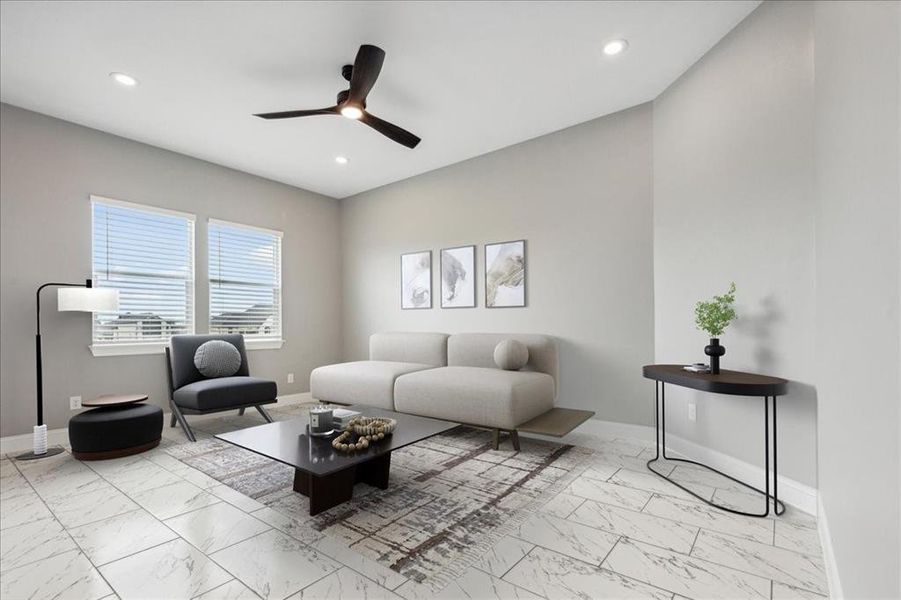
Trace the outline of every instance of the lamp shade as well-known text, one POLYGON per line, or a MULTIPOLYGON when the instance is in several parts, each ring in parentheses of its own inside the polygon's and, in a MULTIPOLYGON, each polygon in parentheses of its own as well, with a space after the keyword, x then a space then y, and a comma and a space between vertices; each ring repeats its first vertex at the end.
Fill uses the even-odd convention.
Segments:
POLYGON ((116 312, 119 308, 119 293, 118 289, 90 287, 68 287, 58 289, 58 311, 106 312, 116 312))

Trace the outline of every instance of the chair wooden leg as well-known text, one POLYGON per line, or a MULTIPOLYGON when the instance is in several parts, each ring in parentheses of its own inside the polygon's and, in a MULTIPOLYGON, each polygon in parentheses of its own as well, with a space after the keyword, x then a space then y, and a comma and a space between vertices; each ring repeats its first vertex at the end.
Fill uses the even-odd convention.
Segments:
POLYGON ((174 402, 170 402, 170 406, 172 410, 173 415, 175 415, 178 421, 186 435, 191 442, 196 442, 196 438, 194 434, 180 410, 174 402))
POLYGON ((264 408, 263 406, 259 405, 255 406, 256 409, 263 417, 268 423, 272 423, 274 421, 273 420, 269 414, 264 408))
POLYGON ((492 450, 499 450, 500 436, 500 429, 492 429, 492 450))
POLYGON ((239 417, 240 416, 243 416, 245 412, 245 408, 240 408, 238 412, 239 417))
POLYGON ((520 451, 520 444, 519 440, 518 431, 514 430, 510 432, 510 435, 512 444, 515 451, 520 451))

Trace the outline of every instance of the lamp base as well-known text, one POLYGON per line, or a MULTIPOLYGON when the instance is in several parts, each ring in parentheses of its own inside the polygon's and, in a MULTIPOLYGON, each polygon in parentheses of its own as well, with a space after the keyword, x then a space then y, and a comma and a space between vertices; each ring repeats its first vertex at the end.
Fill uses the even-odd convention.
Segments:
POLYGON ((16 456, 15 460, 25 461, 26 460, 34 460, 56 455, 65 451, 62 447, 53 447, 47 449, 45 453, 40 454, 36 454, 32 451, 16 456))

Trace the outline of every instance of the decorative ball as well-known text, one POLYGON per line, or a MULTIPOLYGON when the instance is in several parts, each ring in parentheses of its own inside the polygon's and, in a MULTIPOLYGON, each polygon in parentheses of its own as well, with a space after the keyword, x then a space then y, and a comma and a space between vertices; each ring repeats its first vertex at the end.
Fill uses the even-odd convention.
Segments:
POLYGON ((504 340, 497 344, 494 351, 494 359, 495 363, 500 369, 516 371, 521 369, 528 363, 529 357, 528 347, 520 341, 509 339, 504 340))

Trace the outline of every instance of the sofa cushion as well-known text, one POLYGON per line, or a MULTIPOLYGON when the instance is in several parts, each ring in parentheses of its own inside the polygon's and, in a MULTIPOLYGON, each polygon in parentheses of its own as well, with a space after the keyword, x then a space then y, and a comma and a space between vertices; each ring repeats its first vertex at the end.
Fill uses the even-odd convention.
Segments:
POLYGON ((518 371, 508 371, 492 368, 448 366, 404 375, 398 378, 395 385, 394 403, 397 411, 469 424, 502 429, 514 429, 519 425, 553 408, 555 386, 553 378, 545 373, 518 371))
POLYGON ((189 408, 200 411, 222 409, 230 407, 275 400, 277 395, 277 386, 274 381, 248 376, 236 376, 202 380, 183 386, 173 392, 173 399, 179 407, 189 408))
POLYGON ((369 358, 373 361, 382 361, 423 364, 438 367, 447 366, 447 334, 419 332, 407 333, 374 333, 370 338, 369 358))
POLYGON ((471 333, 452 334, 447 341, 447 366, 464 366, 490 368, 497 368, 494 358, 494 351, 499 342, 506 340, 516 340, 526 345, 528 349, 528 361, 523 370, 549 374, 556 382, 558 371, 558 356, 556 340, 550 336, 535 334, 471 333))
POLYGON ((310 379, 311 396, 316 400, 346 404, 363 404, 390 410, 394 409, 393 393, 396 379, 405 374, 433 368, 427 364, 373 360, 344 363, 325 366, 313 369, 310 379))

